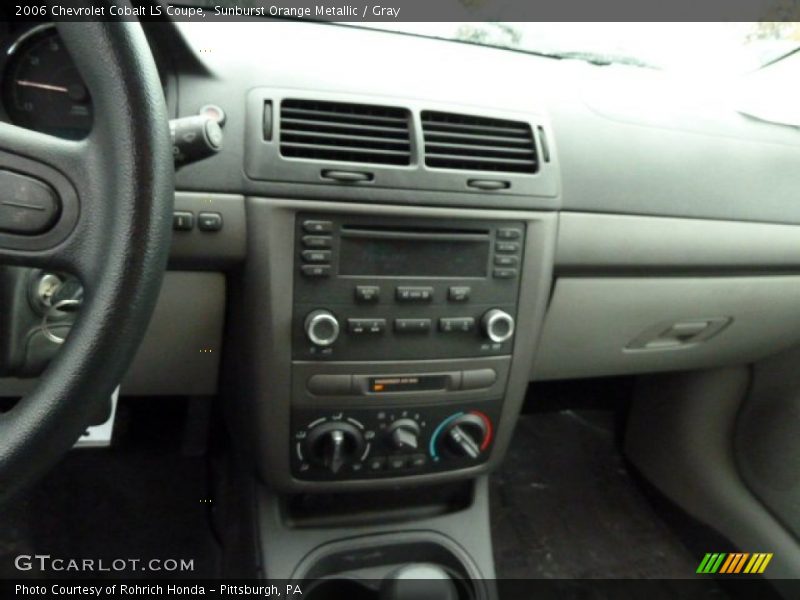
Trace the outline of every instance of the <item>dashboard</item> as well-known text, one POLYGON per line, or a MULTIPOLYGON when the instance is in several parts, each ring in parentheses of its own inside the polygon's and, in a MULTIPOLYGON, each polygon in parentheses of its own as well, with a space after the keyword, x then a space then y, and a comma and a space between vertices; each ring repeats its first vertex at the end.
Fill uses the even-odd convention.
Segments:
MULTIPOLYGON (((472 477, 496 466, 505 454, 529 381, 703 368, 759 359, 800 341, 800 320, 792 300, 800 291, 800 170, 800 139, 793 130, 749 119, 723 105, 707 111, 713 93, 677 76, 629 66, 604 66, 330 24, 255 20, 232 23, 146 23, 172 117, 188 117, 214 106, 225 133, 221 149, 210 158, 177 168, 173 250, 160 304, 136 361, 122 384, 122 393, 149 395, 169 393, 225 394, 237 408, 238 430, 263 479, 285 490, 359 489, 472 477)), ((3 82, 1 119, 78 140, 92 128, 92 101, 51 26, 38 24, 4 32, 0 47, 3 82)), ((33 336, 19 343, 15 365, 48 356, 33 336)), ((4 395, 28 384, 3 380, 4 395)))

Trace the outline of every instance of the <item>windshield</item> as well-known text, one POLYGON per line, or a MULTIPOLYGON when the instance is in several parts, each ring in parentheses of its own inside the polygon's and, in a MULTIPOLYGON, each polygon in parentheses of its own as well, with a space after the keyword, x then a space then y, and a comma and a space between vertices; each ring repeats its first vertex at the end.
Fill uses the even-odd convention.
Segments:
POLYGON ((601 64, 620 63, 669 70, 692 71, 712 71, 716 73, 740 73, 754 70, 781 58, 800 47, 800 22, 722 23, 468 23, 376 22, 347 24, 509 49, 558 57, 582 59, 601 64))

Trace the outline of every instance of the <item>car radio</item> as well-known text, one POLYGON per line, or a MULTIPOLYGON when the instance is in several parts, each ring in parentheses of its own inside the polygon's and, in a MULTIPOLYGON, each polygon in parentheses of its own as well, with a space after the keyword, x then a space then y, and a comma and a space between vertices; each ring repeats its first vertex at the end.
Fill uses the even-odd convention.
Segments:
POLYGON ((296 222, 293 334, 293 356, 295 360, 389 360, 475 357, 510 354, 514 330, 525 227, 521 222, 484 222, 464 220, 447 226, 422 220, 299 213, 296 222))

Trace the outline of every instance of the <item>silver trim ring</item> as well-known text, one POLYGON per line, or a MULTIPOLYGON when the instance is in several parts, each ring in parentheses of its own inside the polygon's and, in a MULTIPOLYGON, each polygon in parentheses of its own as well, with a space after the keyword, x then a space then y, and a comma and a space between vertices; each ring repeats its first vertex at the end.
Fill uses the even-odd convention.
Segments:
POLYGON ((486 333, 490 340, 496 343, 501 343, 506 341, 514 335, 515 327, 515 323, 513 317, 504 311, 498 310, 490 315, 486 323, 486 333), (508 332, 504 335, 498 335, 494 333, 494 325, 499 321, 506 321, 508 325, 508 332))
POLYGON ((329 346, 333 344, 338 337, 340 330, 339 322, 331 313, 325 312, 314 315, 307 321, 306 328, 307 335, 311 342, 319 346, 329 346), (320 338, 314 332, 316 325, 326 321, 331 323, 333 328, 333 334, 328 338, 320 338))
POLYGON ((64 299, 49 307, 42 318, 41 326, 41 330, 44 336, 51 342, 59 345, 64 343, 66 339, 55 334, 50 328, 48 321, 58 313, 60 312, 63 307, 72 306, 78 306, 82 303, 81 300, 75 299, 64 299))

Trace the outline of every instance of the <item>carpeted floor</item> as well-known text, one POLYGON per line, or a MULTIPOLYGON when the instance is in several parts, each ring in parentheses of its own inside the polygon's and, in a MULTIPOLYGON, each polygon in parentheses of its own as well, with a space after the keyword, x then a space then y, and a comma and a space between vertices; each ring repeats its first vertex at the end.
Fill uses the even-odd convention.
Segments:
POLYGON ((492 521, 496 566, 500 578, 686 578, 694 575, 698 562, 658 514, 628 471, 615 442, 615 418, 611 411, 563 411, 525 415, 521 418, 505 463, 492 478, 492 521))

